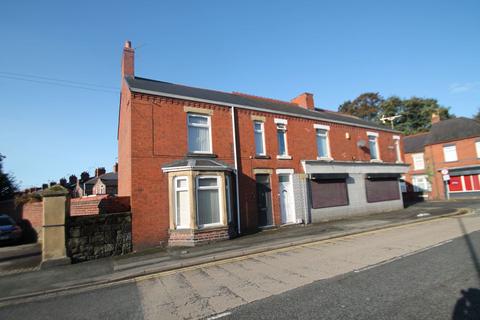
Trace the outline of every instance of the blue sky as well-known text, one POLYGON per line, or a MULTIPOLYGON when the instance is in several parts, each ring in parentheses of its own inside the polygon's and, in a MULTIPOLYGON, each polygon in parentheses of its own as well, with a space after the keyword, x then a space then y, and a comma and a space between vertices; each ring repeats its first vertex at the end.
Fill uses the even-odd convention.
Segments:
POLYGON ((91 1, 19 1, 2 2, 0 13, 0 108, 1 114, 0 137, 0 153, 6 155, 5 169, 15 175, 24 188, 87 170, 92 174, 96 166, 112 167, 117 157, 117 129, 120 75, 120 56, 124 41, 130 39, 136 49, 136 75, 172 82, 226 91, 237 91, 286 100, 306 91, 313 93, 318 107, 336 110, 339 104, 366 91, 380 92, 383 96, 398 95, 402 97, 418 96, 436 98, 458 116, 472 116, 480 106, 480 1, 475 1, 207 1, 91 1))

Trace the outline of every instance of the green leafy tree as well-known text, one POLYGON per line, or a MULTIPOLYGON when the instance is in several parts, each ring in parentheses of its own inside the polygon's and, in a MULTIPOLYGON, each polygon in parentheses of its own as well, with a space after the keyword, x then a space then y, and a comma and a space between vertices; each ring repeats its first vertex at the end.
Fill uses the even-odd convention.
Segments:
POLYGON ((352 101, 348 100, 338 107, 338 111, 343 113, 350 114, 356 116, 365 120, 374 121, 378 121, 378 116, 381 110, 380 107, 384 100, 382 96, 378 93, 373 92, 370 92, 362 94, 352 101))
MULTIPOLYGON (((438 113, 442 120, 454 117, 449 111, 449 108, 439 105, 438 101, 434 99, 413 97, 407 99, 403 99, 397 96, 392 96, 386 99, 377 93, 365 93, 352 101, 347 101, 338 107, 338 111, 356 116, 363 119, 373 121, 382 124, 381 117, 401 116, 393 120, 393 127, 398 130, 407 135, 428 131, 431 126, 431 119, 432 113, 438 113)), ((388 121, 383 124, 390 127, 391 123, 388 121)))
POLYGON ((480 107, 479 109, 475 115, 473 115, 473 119, 479 122, 480 122, 480 107))
POLYGON ((0 201, 14 198, 15 193, 18 189, 18 187, 16 183, 14 178, 9 174, 4 172, 3 169, 3 162, 2 164, 4 158, 6 157, 1 154, 0 155, 0 201))

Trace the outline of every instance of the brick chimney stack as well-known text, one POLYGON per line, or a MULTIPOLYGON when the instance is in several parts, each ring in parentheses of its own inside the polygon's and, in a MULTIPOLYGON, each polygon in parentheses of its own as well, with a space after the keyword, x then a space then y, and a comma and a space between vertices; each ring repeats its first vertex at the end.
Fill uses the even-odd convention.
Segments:
POLYGON ((122 79, 126 76, 134 76, 134 50, 131 45, 131 41, 126 41, 124 45, 122 57, 121 68, 122 66, 122 79))
POLYGON ((433 112, 431 118, 431 123, 433 124, 437 123, 441 121, 439 114, 437 112, 433 112))
POLYGON ((302 107, 310 110, 314 110, 314 101, 313 94, 304 92, 295 98, 290 101, 293 103, 295 103, 302 107))
POLYGON ((95 172, 95 177, 98 177, 106 173, 106 171, 104 167, 100 167, 96 169, 95 172))

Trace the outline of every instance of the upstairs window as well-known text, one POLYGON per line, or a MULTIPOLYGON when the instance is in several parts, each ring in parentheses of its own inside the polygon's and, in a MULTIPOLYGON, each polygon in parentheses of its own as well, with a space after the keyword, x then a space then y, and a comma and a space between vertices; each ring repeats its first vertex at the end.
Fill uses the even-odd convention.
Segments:
POLYGON ((451 162, 456 161, 458 160, 457 156, 456 145, 445 145, 443 146, 444 160, 446 162, 451 162))
POLYGON ((372 132, 367 132, 369 145, 370 153, 371 160, 380 160, 379 156, 378 139, 378 133, 372 132))
POLYGON ((424 154, 422 153, 416 153, 418 154, 413 154, 412 157, 414 170, 421 170, 425 169, 424 158, 424 154))
POLYGON ((394 144, 396 155, 396 162, 398 163, 402 163, 401 151, 400 144, 400 136, 393 136, 394 144))
POLYGON ((319 158, 330 158, 330 156, 328 144, 328 130, 320 129, 316 129, 317 152, 318 159, 319 158))
POLYGON ((254 133, 255 141, 256 155, 262 156, 266 156, 265 145, 264 124, 262 121, 254 121, 254 133))
POLYGON ((480 141, 476 141, 475 144, 477 158, 480 158, 480 141))
POLYGON ((201 115, 193 114, 188 114, 188 144, 189 152, 194 153, 212 153, 211 134, 211 125, 210 116, 201 115))
POLYGON ((278 156, 282 157, 287 157, 288 155, 287 147, 286 134, 287 129, 286 127, 286 123, 284 122, 278 122, 276 123, 277 129, 278 150, 278 156))

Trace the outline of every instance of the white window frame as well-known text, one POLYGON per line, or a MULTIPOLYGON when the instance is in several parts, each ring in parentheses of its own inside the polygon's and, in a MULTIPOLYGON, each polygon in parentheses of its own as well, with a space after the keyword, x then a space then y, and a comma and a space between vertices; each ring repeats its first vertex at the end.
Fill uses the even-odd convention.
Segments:
POLYGON ((424 153, 414 153, 416 154, 412 154, 413 169, 416 170, 424 170, 425 168, 424 153))
POLYGON ((478 141, 476 141, 475 144, 477 158, 480 158, 480 140, 478 141))
POLYGON ((412 178, 413 191, 416 192, 430 192, 431 190, 431 184, 428 180, 428 179, 427 175, 413 175, 412 178))
POLYGON ((396 159, 397 157, 396 163, 403 163, 401 152, 400 143, 400 136, 396 135, 393 136, 393 137, 395 149, 396 155, 396 159))
POLYGON ((224 225, 223 218, 223 207, 222 194, 220 184, 221 180, 219 176, 206 175, 196 176, 196 211, 197 225, 199 229, 215 227, 222 226, 224 225), (198 224, 199 219, 199 215, 198 208, 199 208, 198 201, 198 194, 200 190, 217 190, 218 194, 219 202, 219 222, 212 223, 208 224, 204 224, 202 225, 198 224), (217 179, 217 186, 204 186, 200 187, 198 182, 202 179, 217 179))
POLYGON ((288 149, 287 134, 287 120, 281 119, 275 119, 276 126, 277 140, 277 152, 279 151, 278 149, 279 143, 278 136, 278 132, 281 131, 283 132, 285 148, 285 154, 279 154, 277 155, 277 159, 289 159, 293 158, 289 155, 288 149))
POLYGON ((329 131, 330 133, 330 126, 317 124, 314 124, 315 134, 316 134, 316 138, 317 140, 319 136, 325 136, 326 140, 326 144, 327 154, 326 156, 320 156, 319 154, 318 145, 318 141, 316 141, 317 145, 317 160, 333 160, 332 156, 331 155, 329 131), (319 131, 324 131, 325 133, 320 134, 319 131))
MULTIPOLYGON (((375 142, 375 146, 376 150, 377 158, 373 159, 371 158, 370 162, 382 162, 380 152, 379 146, 379 142, 378 137, 379 139, 379 134, 376 132, 367 132, 367 136, 369 145, 370 148, 370 138, 374 138, 373 139, 375 142)), ((372 157, 372 153, 370 150, 370 157, 372 157)))
POLYGON ((188 151, 189 153, 200 154, 209 154, 213 153, 212 140, 211 118, 211 117, 212 116, 208 115, 193 113, 187 113, 187 137, 188 151), (207 127, 209 132, 208 136, 209 138, 209 150, 207 151, 194 151, 190 150, 190 143, 189 128, 190 126, 195 127, 200 127, 204 128, 207 127), (206 118, 207 120, 207 125, 200 124, 190 123, 190 119, 191 117, 195 117, 206 118))
POLYGON ((458 161, 458 156, 455 143, 452 145, 444 145, 443 148, 444 162, 453 162, 458 161), (455 152, 450 154, 449 153, 446 152, 455 152), (454 154, 454 157, 451 156, 454 154))
POLYGON ((178 197, 178 192, 181 191, 186 191, 187 193, 187 208, 189 213, 190 211, 191 202, 190 204, 189 185, 189 177, 187 176, 177 176, 173 178, 174 205, 175 223, 175 228, 178 229, 190 229, 191 227, 191 219, 189 219, 188 224, 189 225, 179 225, 179 218, 178 197), (179 180, 185 180, 186 182, 186 187, 184 188, 178 188, 177 185, 177 181, 179 180))
POLYGON ((254 130, 254 134, 255 150, 255 154, 259 156, 266 156, 266 150, 265 135, 264 122, 259 120, 254 120, 253 122, 254 130), (262 144, 263 153, 257 153, 257 148, 255 136, 256 133, 261 133, 262 137, 262 144), (255 127, 256 124, 260 124, 261 128, 260 130, 257 130, 255 127))
POLYGON ((226 196, 227 206, 226 204, 227 210, 227 217, 228 223, 232 223, 233 221, 233 209, 231 193, 231 178, 229 175, 225 175, 225 184, 226 196))

